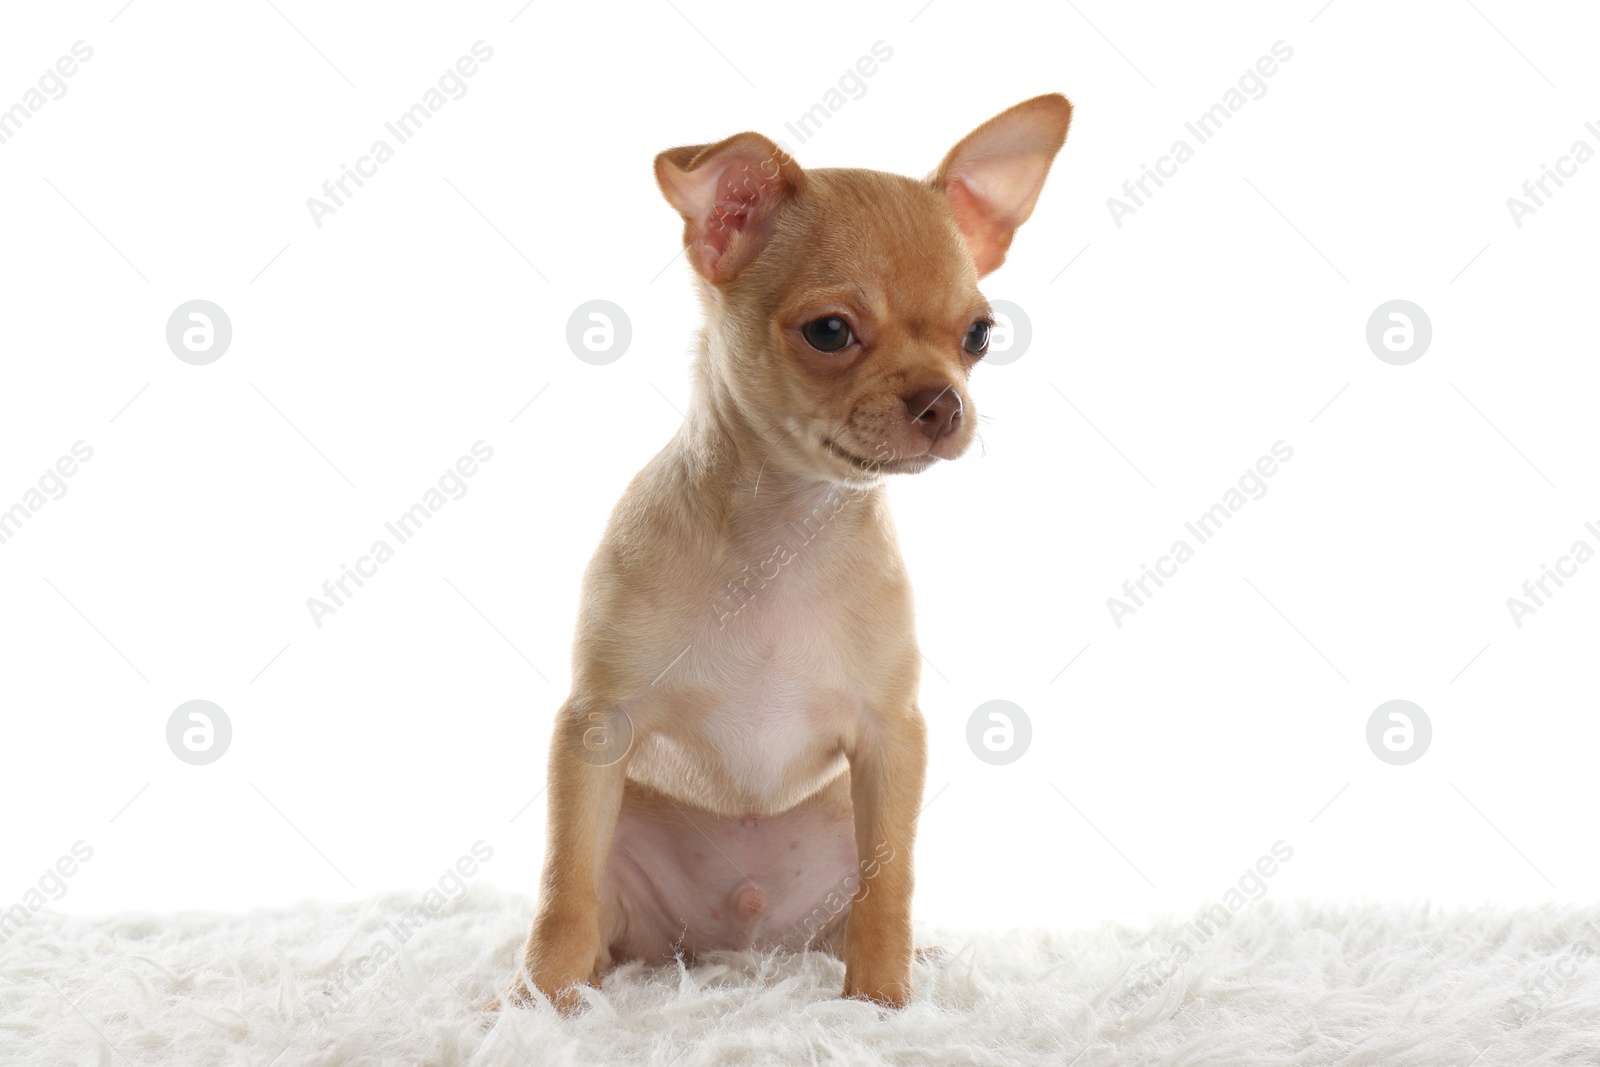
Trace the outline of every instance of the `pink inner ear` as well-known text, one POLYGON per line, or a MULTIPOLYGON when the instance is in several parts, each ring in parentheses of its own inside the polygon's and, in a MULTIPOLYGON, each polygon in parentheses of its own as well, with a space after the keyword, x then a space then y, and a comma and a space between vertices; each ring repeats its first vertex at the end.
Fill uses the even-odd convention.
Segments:
POLYGON ((1002 263, 1010 242, 1012 227, 994 218, 991 206, 985 203, 961 177, 951 177, 946 188, 946 194, 959 228, 965 237, 979 276, 990 273, 1002 263))
POLYGON ((775 179, 762 175, 757 166, 745 159, 734 158, 724 165, 716 179, 714 198, 704 220, 700 223, 697 243, 700 266, 709 277, 718 278, 717 265, 727 253, 735 235, 747 232, 758 224, 780 183, 775 179))
POLYGON ((738 166, 730 166, 723 177, 718 180, 717 194, 706 219, 704 233, 705 243, 721 252, 725 250, 727 242, 732 234, 747 229, 757 208, 761 191, 759 185, 752 187, 748 183, 742 184, 737 180, 738 166))

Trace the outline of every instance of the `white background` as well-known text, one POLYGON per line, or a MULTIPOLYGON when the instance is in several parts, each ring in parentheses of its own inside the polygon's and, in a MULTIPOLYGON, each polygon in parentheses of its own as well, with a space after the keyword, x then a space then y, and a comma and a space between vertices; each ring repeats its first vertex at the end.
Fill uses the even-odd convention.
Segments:
POLYGON ((82 912, 281 906, 428 885, 478 838, 496 850, 479 879, 532 894, 542 853, 544 752, 552 713, 564 695, 580 572, 622 487, 679 425, 697 309, 678 248, 680 221, 655 190, 649 164, 660 149, 761 129, 810 166, 865 166, 922 176, 971 127, 1021 98, 1061 90, 1078 106, 1072 132, 1033 216, 985 292, 1026 309, 1034 338, 1020 360, 975 371, 983 450, 890 489, 917 597, 932 758, 919 850, 918 918, 967 927, 1128 919, 1213 901, 1280 838, 1295 852, 1269 884, 1273 896, 1479 902, 1594 898, 1596 563, 1516 628, 1505 603, 1598 520, 1593 309, 1600 160, 1586 165, 1519 229, 1505 203, 1600 120, 1592 9, 1486 0, 1208 5, 810 4, 802 11, 690 0, 628 4, 328 5, 108 0, 7 8, 0 37, 0 107, 12 105, 79 39, 95 54, 1 151, 0 509, 15 503, 80 439, 95 455, 0 551, 1 908, 15 902, 79 838, 95 850, 53 907, 82 912), (481 439, 495 458, 320 630, 305 603, 481 439), (1105 604, 1280 439, 1294 459, 1138 613, 1115 626, 1105 604), (414 140, 318 229, 305 206, 480 39, 495 53, 414 140), (1294 56, 1142 209, 1115 225, 1106 201, 1157 158, 1280 39, 1294 56), (989 699, 1014 700, 1032 719, 1032 747, 1009 767, 981 763, 966 746, 967 716, 989 699), (581 363, 564 343, 572 309, 596 297, 620 304, 632 320, 632 347, 608 367, 581 363), (1433 321, 1432 347, 1408 367, 1381 363, 1364 341, 1372 310, 1396 297, 1417 302, 1433 321), (167 750, 167 716, 196 697, 226 709, 234 740, 219 763, 193 768, 167 750), (1394 697, 1425 708, 1435 735, 1422 760, 1390 767, 1366 747, 1368 715, 1394 697), (223 359, 190 367, 166 347, 167 316, 196 297, 222 305, 235 333, 223 359), (881 40, 894 54, 804 145, 787 129, 881 40))

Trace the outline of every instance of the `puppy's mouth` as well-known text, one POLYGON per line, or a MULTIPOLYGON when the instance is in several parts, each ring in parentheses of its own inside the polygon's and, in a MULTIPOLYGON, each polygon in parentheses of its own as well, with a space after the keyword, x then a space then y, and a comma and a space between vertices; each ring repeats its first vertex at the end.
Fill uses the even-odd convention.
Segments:
POLYGON ((822 438, 821 442, 829 453, 843 460, 862 473, 870 475, 890 473, 915 473, 932 465, 939 458, 930 453, 908 457, 891 456, 878 459, 867 459, 841 446, 832 438, 822 438))

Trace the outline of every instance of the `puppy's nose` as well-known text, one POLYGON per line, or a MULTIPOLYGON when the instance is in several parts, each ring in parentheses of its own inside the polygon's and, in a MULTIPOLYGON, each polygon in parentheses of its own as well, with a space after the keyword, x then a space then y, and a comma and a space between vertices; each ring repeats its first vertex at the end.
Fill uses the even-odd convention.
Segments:
POLYGON ((963 407, 960 395, 953 386, 947 385, 941 388, 921 390, 905 398, 905 404, 915 424, 934 441, 951 433, 961 421, 963 407))

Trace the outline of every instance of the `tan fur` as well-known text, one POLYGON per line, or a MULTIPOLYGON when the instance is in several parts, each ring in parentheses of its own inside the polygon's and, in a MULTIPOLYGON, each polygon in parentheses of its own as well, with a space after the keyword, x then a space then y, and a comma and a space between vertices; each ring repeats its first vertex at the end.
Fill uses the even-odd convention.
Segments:
POLYGON ((977 422, 967 382, 976 357, 962 349, 968 328, 989 313, 976 279, 1000 264, 1015 229, 1029 214, 1071 117, 1065 98, 1046 95, 1017 106, 969 135, 926 182, 864 170, 805 170, 757 133, 661 154, 655 170, 663 192, 685 218, 685 239, 707 319, 695 359, 691 412, 674 439, 642 469, 617 506, 585 577, 570 696, 559 712, 549 755, 549 830, 540 905, 512 999, 529 997, 528 981, 566 1010, 578 1003, 575 984, 599 981, 625 918, 606 905, 607 854, 624 801, 661 803, 749 821, 809 803, 852 812, 863 877, 841 929, 826 937, 846 962, 844 993, 899 1007, 911 995, 913 846, 926 760, 911 594, 882 484, 886 473, 913 472, 965 452, 977 422), (847 319, 858 342, 836 355, 812 350, 799 327, 829 314, 847 319), (926 393, 961 401, 948 433, 932 437, 910 398, 926 393))

